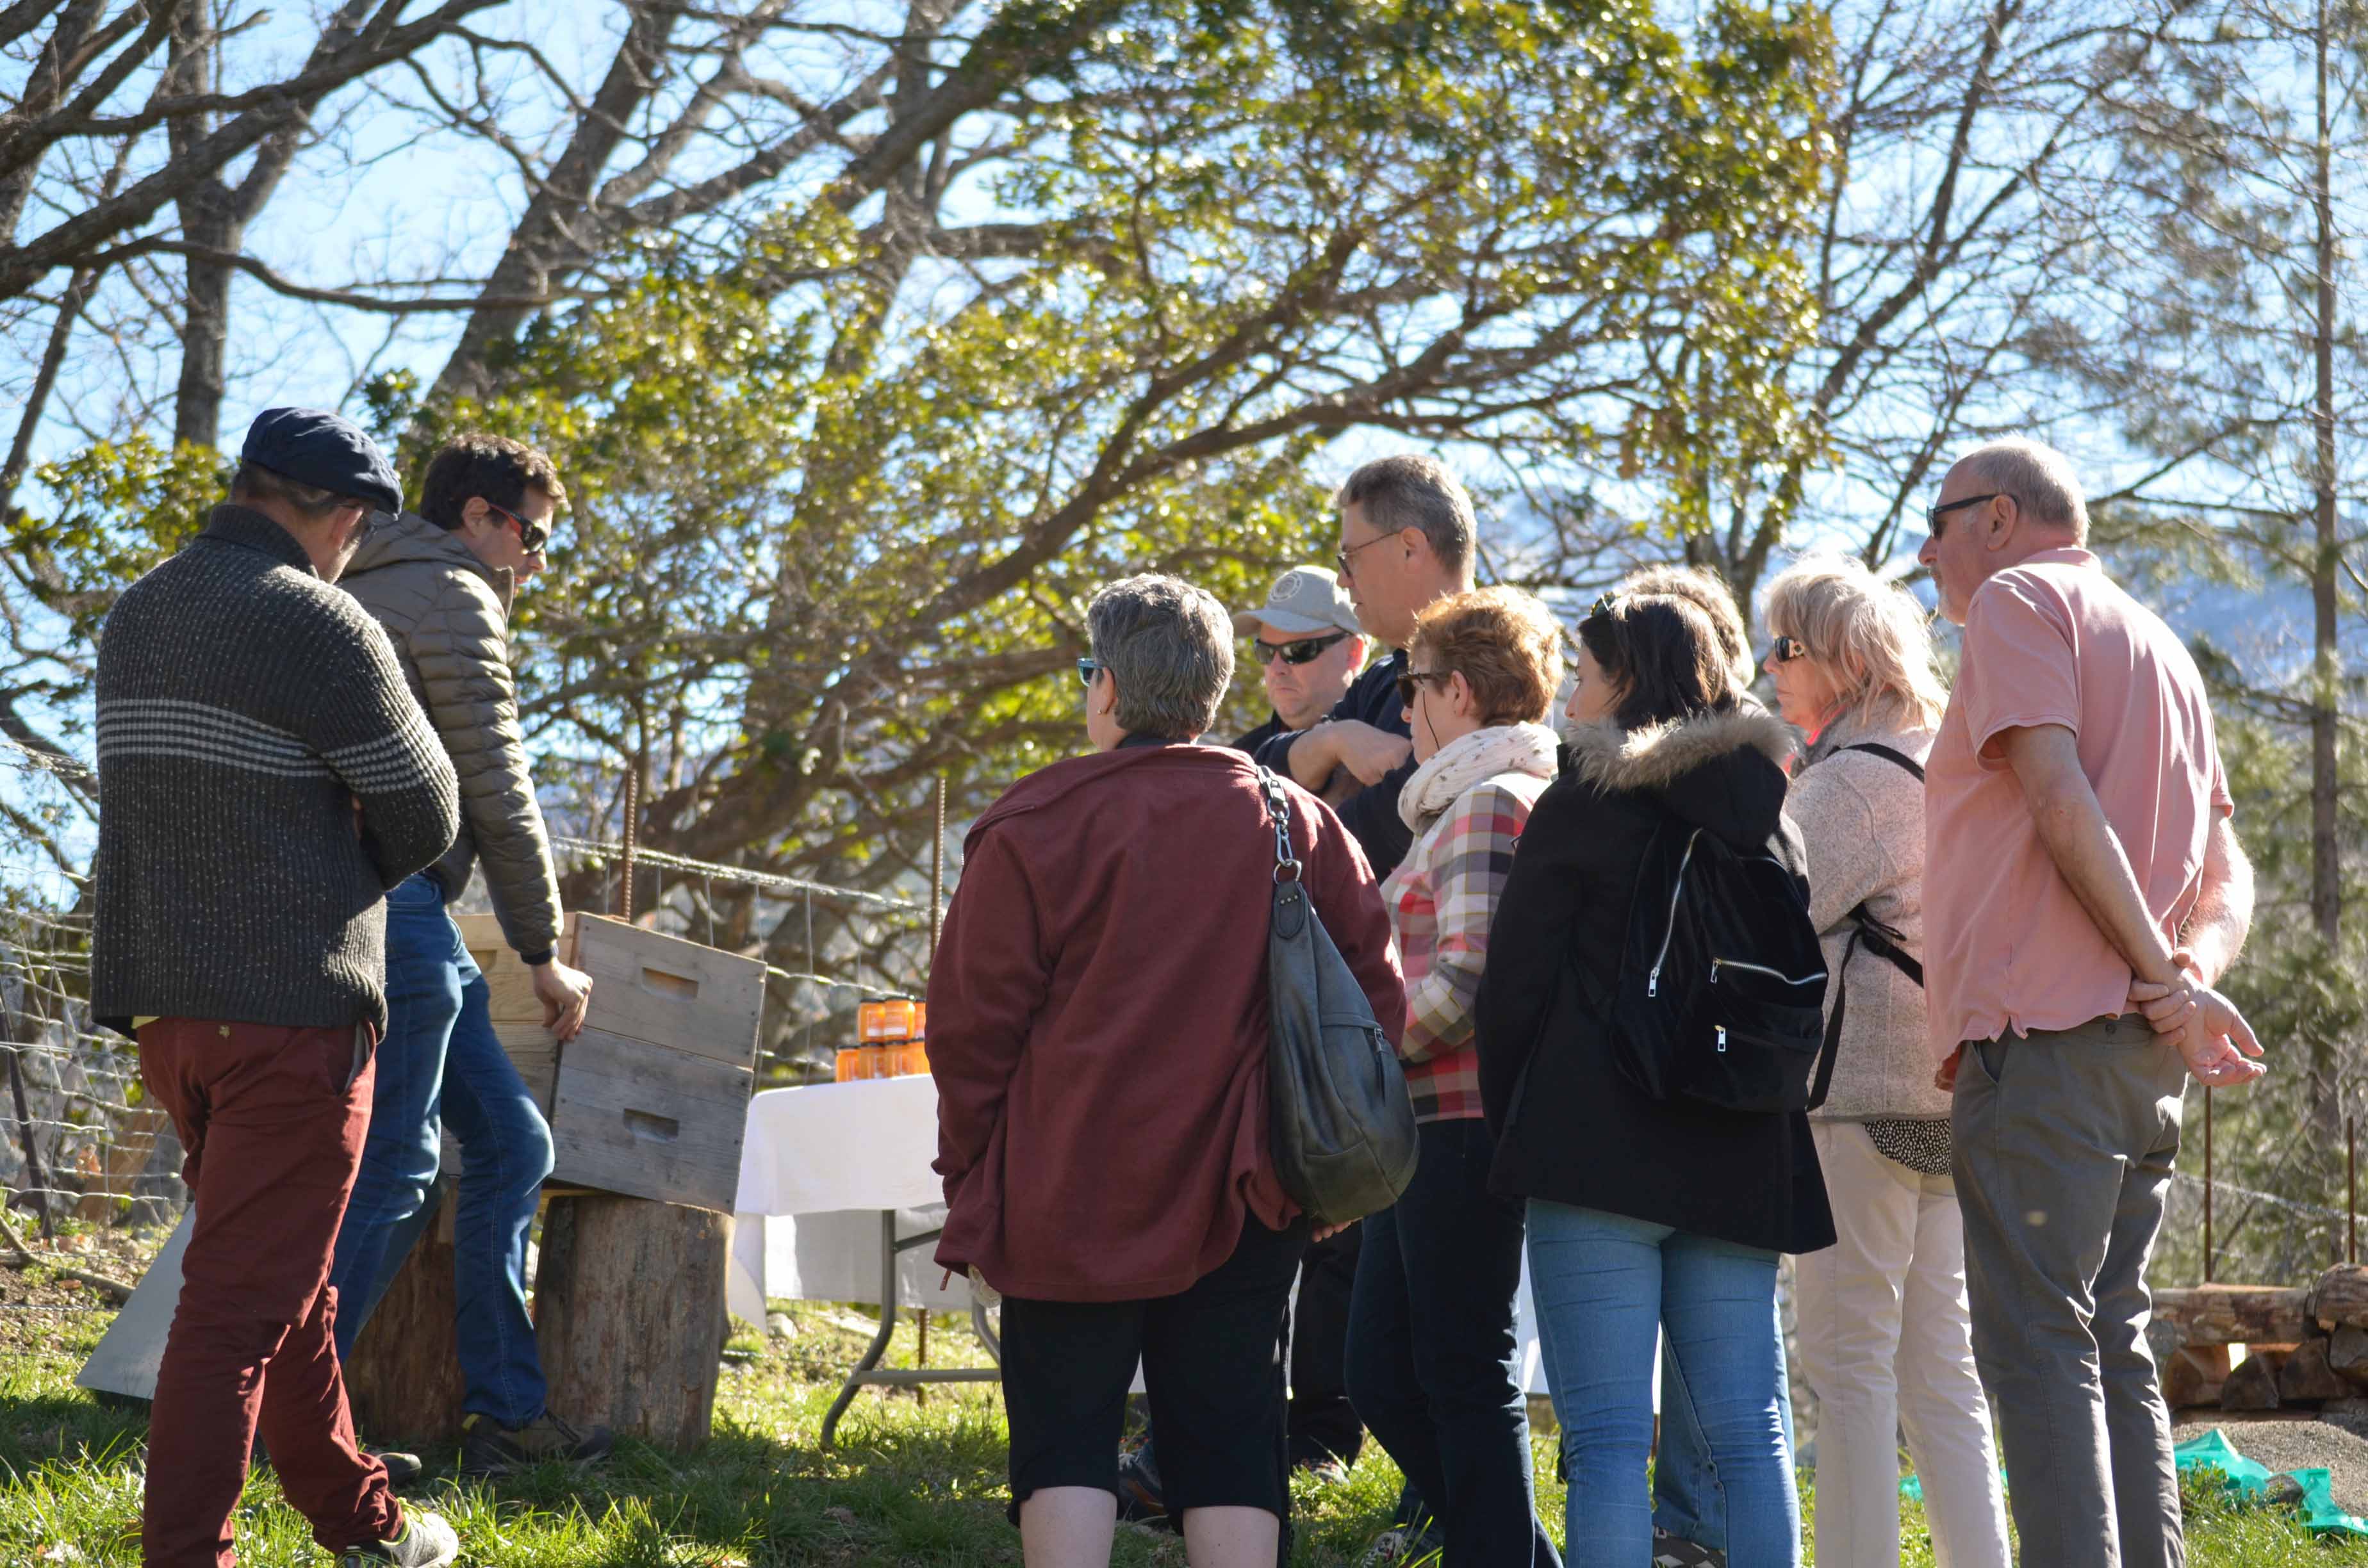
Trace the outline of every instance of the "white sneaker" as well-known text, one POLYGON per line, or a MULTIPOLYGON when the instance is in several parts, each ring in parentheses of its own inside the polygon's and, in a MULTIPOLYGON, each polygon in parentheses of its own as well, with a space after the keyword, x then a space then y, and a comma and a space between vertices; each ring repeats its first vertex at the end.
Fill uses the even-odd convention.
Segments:
POLYGON ((338 1557, 338 1568, 370 1568, 374 1564, 394 1564, 398 1568, 446 1568, 458 1558, 459 1541, 452 1525, 434 1512, 406 1510, 404 1534, 393 1541, 372 1541, 342 1549, 338 1557))

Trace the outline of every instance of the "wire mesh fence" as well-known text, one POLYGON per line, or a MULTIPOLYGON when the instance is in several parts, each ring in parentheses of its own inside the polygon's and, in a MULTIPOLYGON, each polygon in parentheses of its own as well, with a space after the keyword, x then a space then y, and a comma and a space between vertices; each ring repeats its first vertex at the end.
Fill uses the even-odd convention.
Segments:
POLYGON ((63 1228, 170 1223, 187 1199, 179 1175, 181 1153, 167 1117, 143 1095, 133 1042, 93 1022, 88 1005, 90 899, 85 871, 96 828, 95 775, 71 757, 11 743, 0 746, 0 1030, 7 1082, 0 1113, 10 1135, 0 1142, 0 1175, 11 1204, 46 1239, 63 1228))
MULTIPOLYGON (((86 869, 97 835, 97 774, 75 759, 0 738, 0 1182, 15 1230, 50 1239, 97 1228, 172 1224, 188 1198, 179 1175, 183 1153, 167 1116, 144 1095, 134 1041, 92 1019, 88 1004, 92 898, 86 869)), ((859 889, 636 847, 632 882, 639 922, 672 935, 765 958, 769 988, 757 1069, 760 1087, 829 1078, 835 1047, 852 1041, 856 1004, 870 996, 918 994, 924 985, 934 914, 926 886, 905 892, 859 889)), ((591 907, 607 914, 624 882, 625 846, 600 836, 557 832, 552 847, 564 871, 612 895, 591 907)), ((480 881, 461 907, 487 907, 480 881)))

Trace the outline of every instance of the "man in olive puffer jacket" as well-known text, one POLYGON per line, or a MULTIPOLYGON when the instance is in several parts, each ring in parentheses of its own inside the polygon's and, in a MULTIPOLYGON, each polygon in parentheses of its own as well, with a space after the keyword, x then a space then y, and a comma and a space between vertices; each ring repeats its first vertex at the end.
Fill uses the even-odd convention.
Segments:
POLYGON ((332 1279, 353 1310, 340 1312, 336 1333, 341 1359, 418 1232, 439 1160, 439 1126, 451 1129, 462 1151, 455 1233, 458 1351, 466 1387, 463 1473, 487 1475, 545 1458, 595 1458, 609 1447, 605 1427, 584 1434, 551 1413, 525 1299, 526 1242, 553 1153, 548 1123, 493 1032, 487 984, 446 912, 480 860, 505 938, 529 966, 549 1029, 564 1041, 582 1028, 591 979, 555 959, 563 915, 549 842, 524 749, 508 654, 507 613, 515 585, 540 571, 564 487, 546 455, 506 437, 472 433, 454 439, 428 465, 419 511, 378 523, 359 549, 340 584, 380 622, 459 776, 461 829, 450 853, 387 894, 388 1037, 381 1048, 368 1142, 336 1246, 332 1279))

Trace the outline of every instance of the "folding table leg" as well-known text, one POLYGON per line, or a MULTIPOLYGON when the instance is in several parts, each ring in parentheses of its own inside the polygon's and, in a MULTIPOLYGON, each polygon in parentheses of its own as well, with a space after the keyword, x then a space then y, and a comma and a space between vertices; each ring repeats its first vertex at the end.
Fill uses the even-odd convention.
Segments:
POLYGON ((825 1417, 820 1431, 820 1446, 825 1449, 834 1447, 837 1426, 867 1380, 866 1375, 878 1367, 893 1338, 899 1304, 899 1271, 895 1210, 884 1210, 881 1213, 882 1269, 880 1298, 880 1326, 869 1347, 849 1374, 825 1417))

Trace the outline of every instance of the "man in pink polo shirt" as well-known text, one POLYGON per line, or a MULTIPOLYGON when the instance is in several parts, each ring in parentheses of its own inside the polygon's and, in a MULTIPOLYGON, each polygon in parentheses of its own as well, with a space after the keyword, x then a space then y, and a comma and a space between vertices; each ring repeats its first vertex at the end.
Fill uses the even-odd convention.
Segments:
POLYGON ((1954 1178, 1963 1207, 1975 1357, 1998 1414, 2024 1561, 2084 1568, 2174 1568, 2186 1561, 2168 1416, 2143 1330, 2152 1305, 2144 1276, 2173 1172, 2187 1075, 2221 1086, 2260 1075, 2260 1047, 2241 1016, 2211 987, 2242 947, 2252 907, 2251 872, 2228 821, 2232 808, 2203 682, 2191 656, 2166 625, 2110 581, 2085 545, 2088 519, 2079 483, 2064 455, 2028 440, 2002 440, 1969 452, 1946 475, 1919 558, 1934 575, 1943 615, 1965 628, 1958 682, 1927 767, 1926 965, 1931 1038, 1944 1087, 1953 1082, 1954 1178))

